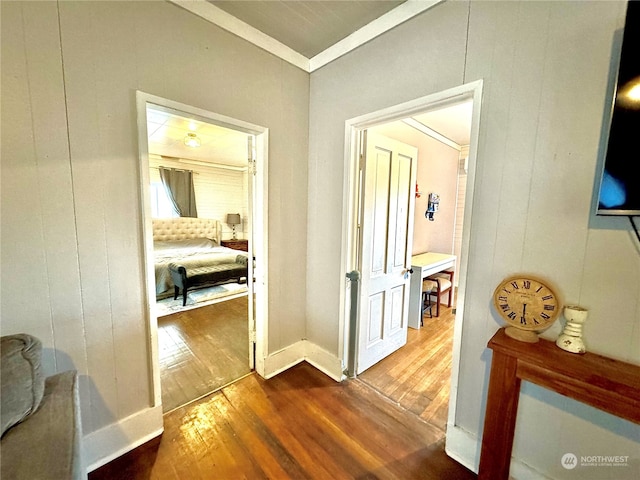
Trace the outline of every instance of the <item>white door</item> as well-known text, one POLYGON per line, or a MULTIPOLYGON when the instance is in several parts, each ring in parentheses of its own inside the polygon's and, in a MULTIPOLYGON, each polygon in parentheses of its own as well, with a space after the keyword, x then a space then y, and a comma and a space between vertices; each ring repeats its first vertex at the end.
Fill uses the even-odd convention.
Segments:
POLYGON ((410 264, 412 246, 415 184, 417 161, 417 148, 367 131, 365 135, 362 150, 365 154, 361 166, 363 170, 363 187, 361 208, 360 265, 361 276, 360 309, 358 335, 357 373, 360 373, 406 344, 409 302, 410 264))

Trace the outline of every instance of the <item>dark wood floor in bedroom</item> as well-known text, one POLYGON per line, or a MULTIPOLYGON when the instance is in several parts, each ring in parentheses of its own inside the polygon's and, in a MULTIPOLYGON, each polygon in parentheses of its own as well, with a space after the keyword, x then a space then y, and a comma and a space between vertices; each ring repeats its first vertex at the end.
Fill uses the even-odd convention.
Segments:
POLYGON ((230 300, 165 316, 158 319, 158 336, 163 408, 166 412, 212 392, 233 381, 249 373, 248 316, 247 295, 230 300))
POLYGON ((120 479, 378 479, 471 480, 477 476, 445 455, 444 448, 444 431, 450 371, 451 337, 453 318, 450 309, 444 309, 439 318, 425 318, 425 328, 411 332, 408 345, 356 379, 337 383, 306 363, 294 367, 267 381, 252 374, 203 399, 173 411, 164 417, 165 431, 163 435, 90 474, 89 480, 120 479))

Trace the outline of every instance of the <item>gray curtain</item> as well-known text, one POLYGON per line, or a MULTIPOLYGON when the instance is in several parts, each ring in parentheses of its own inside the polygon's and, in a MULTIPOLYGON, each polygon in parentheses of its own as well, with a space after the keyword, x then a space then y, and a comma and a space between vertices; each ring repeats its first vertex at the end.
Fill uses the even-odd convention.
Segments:
POLYGON ((186 170, 179 170, 162 167, 159 167, 160 176, 165 189, 175 208, 181 217, 197 217, 195 194, 193 182, 193 172, 186 170))

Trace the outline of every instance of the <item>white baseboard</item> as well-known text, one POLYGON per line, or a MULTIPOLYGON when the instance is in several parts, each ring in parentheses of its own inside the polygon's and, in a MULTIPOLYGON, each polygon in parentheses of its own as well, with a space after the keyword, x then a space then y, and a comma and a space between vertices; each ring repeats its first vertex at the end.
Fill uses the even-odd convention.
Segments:
POLYGON ((342 364, 341 360, 336 356, 307 340, 301 340, 265 358, 264 367, 265 378, 270 378, 303 361, 306 361, 333 379, 339 382, 343 379, 342 364))
POLYGON ((448 424, 446 433, 445 450, 448 456, 452 458, 476 474, 478 469, 480 454, 480 439, 473 435, 469 432, 455 425, 448 424))
POLYGON ((305 340, 301 340, 293 344, 268 356, 264 360, 264 378, 269 379, 301 362, 305 359, 305 340))
POLYGON ((333 354, 314 344, 306 340, 305 356, 305 360, 319 370, 338 382, 342 381, 345 377, 341 360, 333 354))
MULTIPOLYGON (((455 425, 448 425, 447 428, 445 448, 447 455, 477 474, 479 464, 481 445, 481 439, 473 435, 469 432, 455 425)), ((511 458, 510 473, 509 478, 515 480, 549 480, 549 478, 516 458, 511 458)))
POLYGON ((82 442, 82 452, 83 464, 87 466, 88 473, 106 464, 116 458, 156 437, 163 432, 163 418, 162 405, 146 409, 119 421, 84 436, 82 442))

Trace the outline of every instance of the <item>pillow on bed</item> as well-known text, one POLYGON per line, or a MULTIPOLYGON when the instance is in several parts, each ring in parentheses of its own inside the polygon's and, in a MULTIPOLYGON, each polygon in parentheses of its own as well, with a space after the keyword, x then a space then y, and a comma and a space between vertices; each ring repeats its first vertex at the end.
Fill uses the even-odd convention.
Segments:
POLYGON ((165 241, 154 241, 154 250, 164 250, 186 248, 210 248, 218 246, 217 242, 211 239, 205 238, 196 238, 192 239, 177 240, 165 241))

